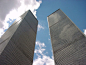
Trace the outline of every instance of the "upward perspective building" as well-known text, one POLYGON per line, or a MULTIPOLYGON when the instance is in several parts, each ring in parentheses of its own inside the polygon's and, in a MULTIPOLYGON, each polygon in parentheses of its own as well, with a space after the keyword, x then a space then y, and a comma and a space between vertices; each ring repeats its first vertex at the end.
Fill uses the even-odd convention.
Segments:
POLYGON ((53 52, 54 57, 55 65, 86 65, 86 37, 84 35, 76 26, 63 12, 59 9, 53 13, 52 14, 48 16, 48 20, 50 32, 51 40, 52 44, 53 52))
MULTIPOLYGON (((51 38, 52 45, 54 57, 55 65, 86 65, 86 37, 84 35, 68 17, 67 17, 60 9, 56 11, 50 15, 48 17, 49 26, 51 38)), ((32 65, 33 61, 34 50, 36 37, 38 21, 37 20, 33 15, 30 10, 26 12, 17 19, 10 27, 0 39, 0 65, 32 65)))
POLYGON ((0 65, 32 65, 33 61, 34 51, 35 45, 36 35, 38 22, 37 20, 33 15, 30 10, 26 12, 22 15, 21 15, 19 19, 15 21, 5 33, 1 38, 0 41, 0 65))

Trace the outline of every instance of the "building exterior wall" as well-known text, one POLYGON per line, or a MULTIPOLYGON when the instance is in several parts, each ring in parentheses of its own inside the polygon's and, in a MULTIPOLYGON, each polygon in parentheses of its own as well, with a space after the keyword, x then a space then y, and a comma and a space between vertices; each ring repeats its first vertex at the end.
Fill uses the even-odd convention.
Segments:
POLYGON ((54 57, 55 65, 86 65, 86 37, 84 35, 72 21, 60 10, 62 9, 59 9, 53 13, 52 14, 48 16, 48 20, 50 32, 51 40, 52 44, 53 52, 54 57))
POLYGON ((12 25, 1 38, 2 39, 3 39, 1 43, 0 42, 0 47, 2 43, 2 46, 3 44, 2 48, 0 48, 1 49, 2 49, 4 45, 4 49, 2 50, 1 50, 0 61, 0 65, 32 65, 33 61, 34 52, 35 44, 37 29, 38 21, 37 20, 33 15, 30 10, 28 11, 21 16, 20 19, 20 20, 14 22, 12 25), (5 36, 5 40, 4 38, 5 36))

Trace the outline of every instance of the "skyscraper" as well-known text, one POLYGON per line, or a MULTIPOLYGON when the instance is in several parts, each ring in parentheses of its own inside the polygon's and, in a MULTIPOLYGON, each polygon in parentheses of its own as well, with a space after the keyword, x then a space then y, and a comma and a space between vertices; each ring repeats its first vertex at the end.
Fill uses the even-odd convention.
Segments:
POLYGON ((51 40, 53 51, 54 58, 55 64, 56 65, 86 65, 86 37, 84 35, 74 23, 63 13, 61 9, 59 9, 53 13, 52 14, 48 16, 48 20, 50 32, 51 40))
POLYGON ((37 20, 31 12, 30 10, 26 12, 17 19, 10 27, 1 38, 0 41, 0 65, 32 65, 33 61, 34 52, 35 44, 37 29, 38 22, 37 20))

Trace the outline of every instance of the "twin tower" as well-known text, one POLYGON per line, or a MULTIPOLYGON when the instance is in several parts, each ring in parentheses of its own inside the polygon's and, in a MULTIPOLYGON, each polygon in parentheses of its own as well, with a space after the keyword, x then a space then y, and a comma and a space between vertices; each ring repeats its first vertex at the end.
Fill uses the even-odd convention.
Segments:
MULTIPOLYGON (((53 13, 52 14, 48 16, 48 20, 50 32, 51 40, 52 44, 53 52, 54 57, 55 65, 86 65, 86 37, 84 35, 72 21, 60 10, 62 9, 59 9, 53 13)), ((9 28, 1 38, 0 41, 0 65, 32 65, 33 61, 34 52, 35 44, 37 29, 38 22, 37 20, 31 12, 30 10, 26 12, 17 19, 9 28)))

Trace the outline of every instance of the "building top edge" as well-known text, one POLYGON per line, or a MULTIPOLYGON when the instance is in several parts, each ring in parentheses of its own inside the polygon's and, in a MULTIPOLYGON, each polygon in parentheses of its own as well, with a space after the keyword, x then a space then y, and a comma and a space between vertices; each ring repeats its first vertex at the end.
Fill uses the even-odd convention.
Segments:
POLYGON ((55 11, 49 15, 46 17, 48 17, 54 13, 59 10, 61 10, 60 7, 59 9, 55 11))
POLYGON ((37 18, 35 16, 31 11, 30 9, 26 11, 25 11, 23 14, 18 17, 22 17, 22 15, 24 15, 26 12, 26 15, 24 17, 26 16, 29 11, 37 21, 38 22, 37 18))
POLYGON ((31 11, 31 10, 27 10, 30 12, 31 12, 31 13, 37 21, 38 22, 37 18, 35 16, 31 11))

